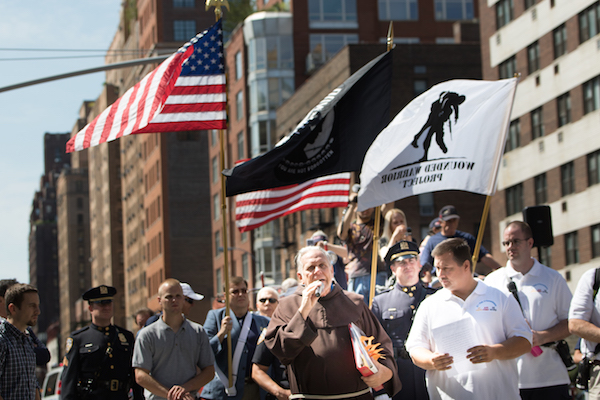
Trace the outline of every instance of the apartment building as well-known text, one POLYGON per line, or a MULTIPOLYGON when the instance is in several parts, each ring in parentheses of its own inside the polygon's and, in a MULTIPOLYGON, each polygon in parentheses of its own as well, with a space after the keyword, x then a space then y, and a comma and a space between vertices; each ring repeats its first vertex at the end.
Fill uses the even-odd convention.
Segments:
POLYGON ((511 77, 516 73, 520 74, 505 152, 500 170, 497 194, 493 197, 490 221, 492 228, 492 249, 495 254, 501 254, 502 232, 508 221, 522 218, 521 211, 525 206, 546 205, 550 206, 554 245, 540 250, 539 258, 544 264, 561 271, 573 291, 582 273, 597 265, 600 254, 600 212, 593 201, 600 192, 600 176, 598 172, 600 157, 600 138, 598 131, 600 100, 600 66, 597 62, 600 50, 600 2, 591 0, 491 0, 480 2, 480 27, 481 31, 483 78, 492 80, 511 77))

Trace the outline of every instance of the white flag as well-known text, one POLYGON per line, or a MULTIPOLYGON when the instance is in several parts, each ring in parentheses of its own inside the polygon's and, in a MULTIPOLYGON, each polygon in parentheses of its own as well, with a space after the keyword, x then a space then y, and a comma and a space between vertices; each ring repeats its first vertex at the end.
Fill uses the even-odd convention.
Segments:
POLYGON ((358 196, 358 209, 363 210, 417 194, 446 190, 462 190, 487 195, 495 193, 497 172, 504 147, 517 82, 517 78, 496 81, 452 80, 436 85, 410 102, 378 136, 368 150, 363 163, 360 176, 361 186, 358 196))

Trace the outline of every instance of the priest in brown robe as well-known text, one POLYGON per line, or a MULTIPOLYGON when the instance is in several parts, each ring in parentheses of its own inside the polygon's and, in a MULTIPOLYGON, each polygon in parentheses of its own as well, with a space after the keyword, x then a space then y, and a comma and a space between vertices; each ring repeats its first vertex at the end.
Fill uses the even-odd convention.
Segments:
POLYGON ((330 399, 334 398, 363 399, 373 399, 374 394, 386 393, 391 397, 401 389, 390 339, 374 315, 370 311, 360 295, 342 290, 333 279, 333 268, 326 252, 322 248, 312 246, 301 249, 296 257, 297 275, 301 284, 295 293, 282 299, 273 316, 268 327, 265 341, 268 347, 288 369, 288 376, 292 395, 290 399, 303 398, 297 395, 310 395, 311 399, 330 399), (378 372, 365 378, 356 369, 348 325, 352 321, 368 336, 374 336, 373 342, 380 343, 384 357, 375 362, 378 372), (384 390, 378 392, 374 389, 382 385, 384 390))

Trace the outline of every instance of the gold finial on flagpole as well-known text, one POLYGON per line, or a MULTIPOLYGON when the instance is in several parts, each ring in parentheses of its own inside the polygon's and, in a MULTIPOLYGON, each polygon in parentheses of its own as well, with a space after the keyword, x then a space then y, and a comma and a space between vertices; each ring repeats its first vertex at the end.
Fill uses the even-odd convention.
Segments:
POLYGON ((390 51, 393 47, 394 32, 393 27, 393 23, 391 20, 390 22, 387 37, 387 51, 390 51))
POLYGON ((206 0, 206 11, 208 11, 210 7, 214 6, 215 8, 214 12, 215 12, 216 19, 217 21, 221 18, 222 14, 222 7, 226 7, 228 11, 230 8, 227 0, 206 0))

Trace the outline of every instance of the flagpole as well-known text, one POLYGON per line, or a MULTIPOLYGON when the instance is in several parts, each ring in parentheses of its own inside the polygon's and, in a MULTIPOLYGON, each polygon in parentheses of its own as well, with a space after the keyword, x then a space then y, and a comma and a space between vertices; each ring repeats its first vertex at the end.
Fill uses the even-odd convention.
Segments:
MULTIPOLYGON (((380 230, 381 209, 382 205, 375 208, 374 217, 375 219, 374 224, 373 241, 370 286, 369 309, 372 307, 373 299, 375 295, 375 291, 378 262, 380 230)), ((387 38, 387 51, 391 51, 393 48, 393 36, 394 38, 393 22, 390 21, 387 38)))
POLYGON ((478 260, 484 232, 487 221, 487 219, 489 212, 491 200, 491 196, 487 195, 482 216, 481 221, 479 228, 475 246, 473 253, 472 262, 472 271, 474 272, 478 260))
MULTIPOLYGON (((230 285, 229 278, 230 273, 229 269, 228 250, 228 237, 227 220, 228 218, 226 200, 226 187, 225 189, 226 180, 225 176, 221 173, 221 205, 222 227, 223 258, 224 264, 223 270, 225 291, 225 317, 230 315, 229 289, 230 285)), ((232 352, 232 341, 231 334, 227 333, 227 344, 228 378, 228 388, 234 385, 233 379, 232 352)), ((225 6, 229 11, 229 6, 227 0, 206 0, 206 12, 212 6, 216 7, 214 10, 217 23, 221 17, 222 13, 221 7, 225 6)), ((220 155, 219 159, 221 172, 225 169, 225 146, 224 129, 219 129, 220 155)))

